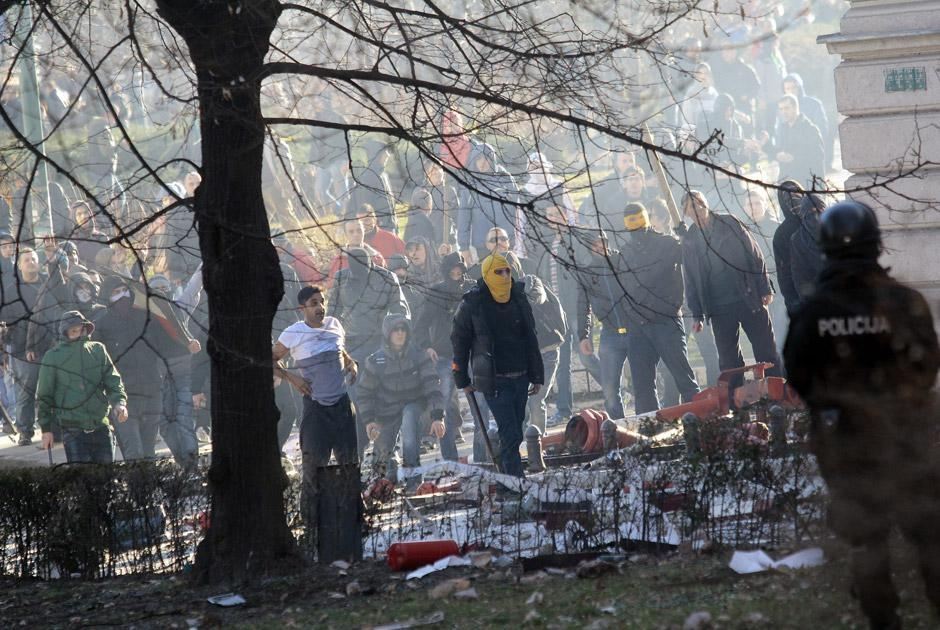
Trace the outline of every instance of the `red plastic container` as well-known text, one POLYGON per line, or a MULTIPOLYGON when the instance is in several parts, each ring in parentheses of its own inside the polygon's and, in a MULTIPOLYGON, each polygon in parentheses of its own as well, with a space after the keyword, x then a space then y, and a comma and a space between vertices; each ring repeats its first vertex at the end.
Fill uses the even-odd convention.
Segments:
POLYGON ((414 541, 394 543, 388 548, 387 564, 393 571, 401 571, 412 570, 431 563, 451 555, 459 555, 460 551, 457 543, 453 540, 429 540, 425 541, 414 541))

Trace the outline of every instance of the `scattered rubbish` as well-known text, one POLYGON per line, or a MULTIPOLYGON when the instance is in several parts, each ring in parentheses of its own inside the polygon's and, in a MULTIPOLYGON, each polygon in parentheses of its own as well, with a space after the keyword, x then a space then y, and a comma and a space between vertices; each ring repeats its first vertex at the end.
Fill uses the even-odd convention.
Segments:
POLYGON ((336 592, 330 592, 327 596, 331 599, 346 599, 346 597, 344 594, 336 592))
POLYGON ((543 581, 549 577, 548 574, 543 571, 536 571, 536 572, 522 576, 519 580, 519 584, 525 585, 534 584, 543 581))
POLYGON ((514 562, 512 558, 508 555, 501 555, 493 558, 492 563, 494 567, 501 568, 507 568, 511 566, 514 562))
POLYGON ((468 555, 474 567, 479 568, 485 568, 493 562, 493 556, 491 552, 472 552, 468 555))
POLYGON ((207 598, 207 601, 212 604, 223 607, 230 607, 242 605, 248 602, 240 595, 233 593, 226 593, 207 598))
POLYGON ((691 614, 687 617, 682 626, 683 630, 705 630, 712 627, 712 617, 710 613, 706 611, 699 611, 691 614))
POLYGON ((578 566, 576 573, 579 578, 595 578, 607 574, 617 572, 617 567, 615 564, 598 559, 581 562, 578 566))
POLYGON ((471 566, 473 562, 468 558, 454 555, 443 558, 431 564, 423 566, 411 572, 406 576, 406 580, 419 579, 431 573, 439 571, 449 567, 466 566, 471 566))
POLYGON ((472 587, 470 588, 458 591, 453 594, 453 597, 457 599, 472 600, 479 599, 479 595, 475 588, 472 587))
POLYGON ((460 591, 464 591, 471 588, 471 584, 469 580, 465 579, 452 579, 440 583, 433 587, 428 593, 429 599, 440 599, 445 598, 460 591))
POLYGON ((522 558, 522 568, 526 572, 539 569, 546 569, 550 567, 559 568, 574 567, 585 561, 597 559, 601 555, 597 552, 586 552, 582 553, 558 554, 548 554, 532 557, 522 558))
POLYGON ((602 606, 597 609, 604 614, 617 615, 617 610, 616 608, 612 603, 605 606, 602 606))
POLYGON ((534 591, 526 601, 526 605, 540 605, 544 598, 544 594, 540 591, 534 591))
POLYGON ((455 540, 426 540, 422 541, 398 542, 391 545, 387 553, 387 564, 394 571, 402 571, 415 569, 435 562, 445 557, 459 555, 460 549, 455 540))
POLYGON ((541 620, 541 615, 534 609, 530 609, 526 615, 523 621, 524 624, 533 624, 541 620))
POLYGON ((397 622, 374 627, 373 630, 405 630, 416 627, 433 625, 438 624, 444 621, 445 616, 443 611, 437 611, 426 617, 416 619, 412 618, 402 622, 397 622))
POLYGON ((346 585, 346 596, 351 597, 358 595, 362 593, 362 589, 358 581, 352 581, 346 585))
POLYGON ((330 564, 330 566, 341 570, 348 570, 352 564, 344 560, 336 560, 330 564))
POLYGON ((740 574, 747 574, 782 568, 797 569, 823 565, 825 561, 823 549, 814 547, 797 552, 775 561, 764 552, 760 550, 749 552, 735 551, 729 564, 730 568, 740 574))

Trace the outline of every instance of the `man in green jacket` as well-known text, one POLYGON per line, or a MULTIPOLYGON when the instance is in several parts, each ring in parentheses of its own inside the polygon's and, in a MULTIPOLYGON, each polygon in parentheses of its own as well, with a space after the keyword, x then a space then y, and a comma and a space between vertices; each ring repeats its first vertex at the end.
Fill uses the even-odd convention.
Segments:
POLYGON ((50 449, 54 442, 52 427, 56 423, 60 428, 68 462, 112 463, 113 459, 113 445, 108 415, 120 422, 127 421, 126 396, 122 380, 104 346, 88 339, 95 327, 79 311, 66 311, 59 321, 58 330, 60 341, 42 358, 36 395, 38 421, 42 431, 42 447, 50 449))

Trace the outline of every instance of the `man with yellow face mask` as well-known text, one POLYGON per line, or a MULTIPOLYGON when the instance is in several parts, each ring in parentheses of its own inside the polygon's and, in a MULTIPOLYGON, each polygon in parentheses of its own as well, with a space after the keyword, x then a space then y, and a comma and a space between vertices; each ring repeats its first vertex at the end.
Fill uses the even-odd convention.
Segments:
POLYGON ((455 315, 451 339, 454 351, 452 368, 456 386, 469 393, 481 391, 498 426, 500 449, 498 455, 501 472, 520 477, 524 476, 519 449, 522 441, 527 399, 538 392, 544 382, 544 372, 532 311, 524 292, 526 284, 513 280, 509 263, 503 255, 495 252, 483 260, 481 266, 482 276, 474 287, 464 295, 455 315))

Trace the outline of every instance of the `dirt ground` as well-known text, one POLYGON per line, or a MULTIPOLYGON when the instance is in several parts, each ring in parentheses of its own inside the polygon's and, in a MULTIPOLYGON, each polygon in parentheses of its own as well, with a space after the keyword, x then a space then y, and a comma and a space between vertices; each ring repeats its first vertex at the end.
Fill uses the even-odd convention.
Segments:
MULTIPOLYGON (((185 575, 70 582, 0 581, 0 618, 4 627, 80 628, 103 627, 142 628, 238 627, 243 628, 401 628, 421 626, 447 628, 545 627, 550 628, 683 628, 684 624, 696 628, 868 628, 848 590, 846 549, 833 541, 823 542, 828 562, 819 568, 737 575, 727 567, 732 549, 703 554, 630 555, 618 559, 599 577, 578 577, 576 567, 551 567, 527 572, 517 563, 508 568, 482 567, 451 568, 411 582, 379 562, 361 562, 344 570, 333 566, 311 568, 295 574, 269 578, 235 589, 248 603, 234 608, 219 608, 205 600, 228 589, 191 585, 185 575), (689 625, 691 615, 710 619, 710 624, 689 625)), ((909 548, 895 541, 895 579, 901 593, 905 628, 937 628, 939 620, 931 617, 909 548)), ((773 550, 769 555, 779 557, 792 550, 773 550)))

